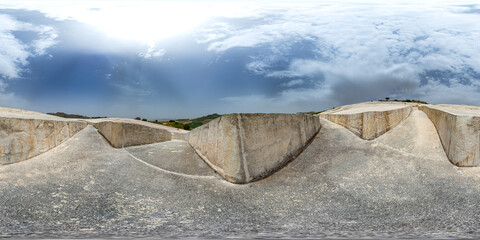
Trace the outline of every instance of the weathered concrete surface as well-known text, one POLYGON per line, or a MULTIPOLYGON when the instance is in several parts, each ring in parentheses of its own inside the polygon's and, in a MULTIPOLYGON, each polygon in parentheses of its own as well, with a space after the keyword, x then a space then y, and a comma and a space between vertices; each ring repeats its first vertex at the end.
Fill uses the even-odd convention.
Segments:
POLYGON ((401 122, 408 117, 412 109, 412 104, 397 102, 369 102, 343 106, 320 113, 319 116, 342 126, 346 128, 363 139, 367 140, 371 140, 376 138, 398 125, 401 122))
POLYGON ((168 141, 173 139, 182 140, 188 140, 188 131, 143 121, 123 118, 104 118, 102 119, 89 119, 88 122, 92 123, 107 140, 115 147, 119 148, 123 147, 140 145, 168 141))
POLYGON ((480 167, 480 108, 478 107, 455 105, 423 105, 418 108, 425 112, 436 127, 439 136, 442 142, 443 147, 450 161, 457 166, 468 167, 472 166, 476 167, 480 167))
POLYGON ((119 148, 138 145, 147 144, 158 142, 162 142, 172 140, 171 135, 168 131, 161 129, 152 128, 138 124, 118 122, 106 121, 101 122, 93 124, 105 138, 110 142, 113 147, 119 148))
MULTIPOLYGON (((426 239, 465 238, 478 239, 480 235, 480 178, 465 173, 473 168, 458 168, 448 161, 438 138, 423 137, 436 135, 436 129, 423 112, 413 111, 411 116, 390 131, 372 141, 362 140, 341 126, 322 119, 322 128, 308 147, 292 162, 268 178, 245 185, 230 184, 221 178, 177 175, 159 170, 134 159, 123 149, 113 148, 91 125, 57 147, 30 160, 0 167, 0 238, 139 238, 143 237, 162 238, 279 238, 283 239, 300 238, 375 238, 426 239)), ((164 156, 171 160, 181 166, 181 158, 164 156)))
POLYGON ((79 121, 70 120, 45 114, 16 109, 0 108, 0 164, 9 164, 25 160, 40 154, 49 150, 60 144, 72 136, 85 127, 87 123, 79 121))
POLYGON ((128 147, 124 149, 134 157, 140 160, 157 167, 165 171, 194 176, 209 176, 211 177, 218 176, 212 168, 208 165, 205 162, 186 141, 178 140, 173 140, 171 141, 163 142, 137 146, 128 147))
POLYGON ((207 124, 190 131, 189 142, 206 162, 227 180, 234 183, 248 183, 265 177, 277 170, 296 157, 316 134, 320 128, 319 117, 305 114, 229 114, 213 120, 207 124))
POLYGON ((87 119, 86 121, 90 123, 95 126, 97 124, 103 122, 108 122, 129 123, 139 125, 155 129, 161 129, 166 131, 170 133, 172 141, 173 140, 182 140, 187 141, 188 137, 189 131, 172 127, 162 125, 149 122, 132 119, 124 118, 101 118, 99 119, 87 119))

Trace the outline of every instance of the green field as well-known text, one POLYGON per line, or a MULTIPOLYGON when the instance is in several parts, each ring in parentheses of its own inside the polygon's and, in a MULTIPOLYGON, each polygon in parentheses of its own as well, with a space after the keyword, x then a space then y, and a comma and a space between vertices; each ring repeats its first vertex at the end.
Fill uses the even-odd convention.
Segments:
POLYGON ((216 113, 197 118, 189 119, 183 119, 171 120, 164 122, 151 122, 154 123, 161 124, 167 126, 183 129, 187 130, 191 130, 209 122, 210 121, 221 116, 223 116, 219 114, 216 113))

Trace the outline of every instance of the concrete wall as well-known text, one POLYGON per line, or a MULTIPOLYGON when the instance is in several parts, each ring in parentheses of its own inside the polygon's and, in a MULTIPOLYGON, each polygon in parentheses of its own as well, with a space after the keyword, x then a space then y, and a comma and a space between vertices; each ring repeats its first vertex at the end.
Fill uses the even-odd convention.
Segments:
POLYGON ((187 131, 185 132, 179 132, 181 133, 175 132, 171 132, 171 140, 179 140, 188 141, 189 136, 189 132, 187 131))
POLYGON ((112 146, 118 148, 160 142, 168 141, 172 139, 172 134, 168 131, 163 129, 153 128, 146 126, 138 124, 121 122, 103 121, 93 124, 106 139, 110 142, 112 146))
POLYGON ((376 138, 393 128, 408 117, 412 109, 411 105, 406 107, 397 109, 382 111, 372 111, 347 114, 321 113, 319 116, 342 126, 346 128, 363 139, 367 140, 371 140, 376 138))
POLYGON ((79 121, 65 121, 38 119, 12 118, 6 117, 0 117, 0 164, 8 164, 28 159, 51 149, 60 144, 87 126, 87 123, 79 121))
POLYGON ((213 120, 206 124, 191 131, 189 135, 189 142, 203 159, 213 168, 227 180, 234 183, 246 183, 258 180, 267 176, 274 172, 296 157, 308 144, 320 129, 320 122, 318 116, 303 114, 229 114, 213 120))
POLYGON ((430 120, 432 121, 436 128, 446 154, 450 161, 457 166, 468 167, 480 167, 480 116, 462 115, 452 113, 433 107, 423 105, 418 108, 426 113, 430 120))

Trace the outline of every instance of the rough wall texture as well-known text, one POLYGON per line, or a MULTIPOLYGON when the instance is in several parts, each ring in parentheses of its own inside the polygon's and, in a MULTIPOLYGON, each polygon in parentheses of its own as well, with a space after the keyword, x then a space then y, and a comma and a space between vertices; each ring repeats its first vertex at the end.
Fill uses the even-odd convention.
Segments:
POLYGON ((225 115, 191 131, 189 137, 189 142, 206 162, 227 180, 234 183, 246 183, 258 180, 269 175, 280 168, 293 159, 305 148, 321 127, 318 116, 303 114, 231 114, 225 115))
POLYGON ((342 126, 346 128, 363 139, 367 140, 371 140, 376 138, 393 128, 408 117, 412 109, 411 105, 403 108, 383 111, 372 111, 347 114, 321 113, 319 116, 342 126))
POLYGON ((189 136, 189 132, 187 131, 185 132, 179 132, 181 133, 175 132, 171 132, 171 139, 174 140, 179 140, 188 141, 189 136))
POLYGON ((28 159, 51 149, 60 144, 87 126, 87 122, 75 121, 62 121, 46 119, 34 119, 18 118, 0 117, 0 164, 8 164, 28 159))
POLYGON ((112 146, 118 148, 160 142, 168 141, 172 139, 172 134, 168 131, 163 129, 153 128, 146 126, 138 124, 121 122, 104 121, 93 124, 106 139, 110 142, 112 146))
POLYGON ((456 114, 439 109, 432 106, 423 105, 418 108, 426 113, 430 120, 434 123, 447 156, 452 163, 458 166, 469 167, 480 167, 480 117, 478 116, 456 114))

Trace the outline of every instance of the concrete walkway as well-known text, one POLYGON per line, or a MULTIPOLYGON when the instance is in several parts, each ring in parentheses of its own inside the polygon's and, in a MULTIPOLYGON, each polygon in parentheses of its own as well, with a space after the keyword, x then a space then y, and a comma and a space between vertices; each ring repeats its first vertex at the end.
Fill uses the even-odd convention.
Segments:
POLYGON ((124 149, 113 149, 94 128, 89 126, 61 145, 32 159, 0 168, 0 237, 149 237, 227 237, 231 236, 256 237, 361 237, 375 238, 396 237, 400 238, 415 237, 443 238, 448 237, 480 238, 480 178, 450 164, 438 146, 438 141, 422 139, 424 134, 432 134, 434 129, 426 120, 422 112, 414 111, 409 118, 394 129, 372 141, 362 140, 344 128, 325 120, 317 137, 299 157, 277 173, 263 180, 245 185, 231 184, 204 169, 198 161, 182 161, 183 157, 176 157, 173 148, 189 149, 178 142, 124 149), (148 151, 162 159, 148 157, 148 151))

